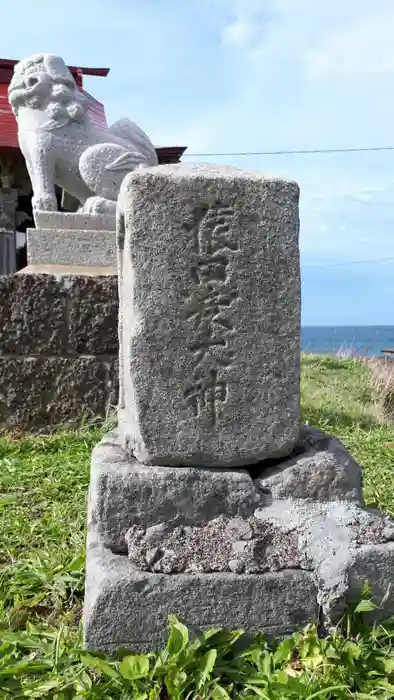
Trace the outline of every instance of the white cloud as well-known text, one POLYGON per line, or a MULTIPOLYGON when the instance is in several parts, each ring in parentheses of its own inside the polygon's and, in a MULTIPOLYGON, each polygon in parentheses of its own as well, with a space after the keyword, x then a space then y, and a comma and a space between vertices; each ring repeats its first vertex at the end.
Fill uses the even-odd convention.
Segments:
MULTIPOLYGON (((392 0, 381 0, 374 4, 367 0, 332 0, 329 4, 312 0, 235 0, 231 3, 220 0, 209 0, 216 8, 217 33, 222 43, 222 51, 230 51, 238 63, 232 98, 224 103, 222 109, 205 110, 197 131, 190 123, 186 128, 193 136, 192 151, 263 150, 363 147, 391 145, 394 116, 394 92, 392 88, 392 74, 394 70, 394 4, 392 0)), ((310 261, 334 261, 394 255, 394 181, 393 152, 306 156, 231 158, 238 164, 296 179, 301 184, 301 241, 304 258, 310 261)))
POLYGON ((250 49, 257 45, 262 39, 269 21, 270 14, 270 7, 269 3, 262 3, 257 0, 235 0, 230 10, 230 15, 228 23, 223 25, 221 31, 221 38, 224 43, 228 43, 243 49, 250 49))
POLYGON ((363 16, 356 13, 352 22, 329 35, 321 45, 308 55, 309 67, 307 74, 310 79, 317 80, 332 78, 343 80, 350 76, 354 78, 360 77, 364 80, 371 76, 388 74, 392 74, 394 70, 394 3, 382 3, 375 7, 371 6, 368 13, 363 16))

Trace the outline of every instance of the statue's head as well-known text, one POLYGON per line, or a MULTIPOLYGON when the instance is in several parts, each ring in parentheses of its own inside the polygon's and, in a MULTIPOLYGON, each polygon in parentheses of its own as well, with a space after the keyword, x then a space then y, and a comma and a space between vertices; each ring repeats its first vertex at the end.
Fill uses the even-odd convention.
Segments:
POLYGON ((25 59, 16 64, 14 68, 14 73, 8 89, 8 99, 17 119, 19 108, 25 106, 45 112, 49 119, 55 123, 61 121, 83 121, 85 117, 82 94, 79 90, 71 73, 61 57, 51 54, 36 54, 25 59))

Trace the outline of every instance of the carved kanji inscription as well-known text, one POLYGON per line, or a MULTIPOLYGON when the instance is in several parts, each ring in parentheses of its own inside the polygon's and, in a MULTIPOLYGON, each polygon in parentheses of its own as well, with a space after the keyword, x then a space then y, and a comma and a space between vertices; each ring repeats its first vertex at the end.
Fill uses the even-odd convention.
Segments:
POLYGON ((298 187, 293 183, 228 166, 180 163, 135 170, 124 182, 118 210, 124 217, 124 230, 118 229, 121 338, 121 399, 118 416, 119 432, 126 450, 143 465, 239 468, 266 459, 290 454, 299 436, 299 343, 300 305, 298 187))
POLYGON ((234 280, 229 280, 229 255, 240 247, 234 228, 235 209, 218 205, 212 208, 199 208, 194 225, 190 227, 193 235, 196 254, 196 262, 191 269, 191 278, 195 286, 186 300, 183 312, 184 318, 191 323, 196 340, 188 347, 193 354, 194 374, 187 384, 184 394, 188 406, 192 407, 195 417, 206 416, 213 426, 216 422, 219 404, 225 403, 228 392, 227 382, 220 377, 220 369, 229 367, 235 355, 229 346, 229 342, 234 331, 234 324, 231 307, 238 297, 238 291, 234 280))

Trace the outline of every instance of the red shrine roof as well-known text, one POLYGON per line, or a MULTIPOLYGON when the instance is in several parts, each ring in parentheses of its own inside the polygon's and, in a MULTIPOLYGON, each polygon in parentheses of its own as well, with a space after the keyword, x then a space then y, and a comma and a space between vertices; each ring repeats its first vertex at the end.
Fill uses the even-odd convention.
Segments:
MULTIPOLYGON (((111 69, 107 68, 90 68, 84 67, 68 66, 68 67, 72 74, 80 73, 83 75, 97 76, 102 77, 106 77, 111 69)), ((0 82, 1 80, 1 72, 10 71, 12 76, 13 69, 15 65, 19 62, 18 60, 6 59, 0 59, 0 82)))
MULTIPOLYGON (((17 131, 17 124, 8 101, 8 86, 11 80, 14 67, 18 62, 17 60, 5 59, 0 59, 0 150, 5 151, 11 149, 19 149, 17 131)), ((98 127, 102 128, 107 126, 104 105, 84 90, 83 89, 83 75, 106 77, 111 69, 107 68, 90 68, 84 67, 68 66, 79 88, 86 98, 86 109, 89 119, 98 127)), ((163 162, 178 162, 180 158, 186 149, 186 147, 163 147, 156 149, 160 163, 163 162)))
POLYGON ((0 149, 9 148, 18 148, 17 127, 16 121, 9 104, 7 91, 8 85, 0 82, 0 149))

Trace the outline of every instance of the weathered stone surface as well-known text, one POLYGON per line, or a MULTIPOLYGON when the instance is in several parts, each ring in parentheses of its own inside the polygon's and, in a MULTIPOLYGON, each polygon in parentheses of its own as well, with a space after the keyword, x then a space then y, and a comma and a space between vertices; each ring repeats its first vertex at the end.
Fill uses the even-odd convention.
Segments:
POLYGON ((310 569, 314 571, 315 579, 318 583, 318 601, 321 606, 325 622, 327 626, 338 621, 343 614, 348 602, 357 600, 365 581, 369 579, 372 591, 378 598, 378 603, 387 591, 387 597, 381 609, 376 614, 374 619, 389 618, 394 608, 394 590, 388 591, 388 585, 394 574, 394 520, 375 511, 366 510, 351 502, 321 503, 287 499, 275 501, 269 507, 256 511, 256 517, 264 523, 274 525, 286 533, 296 534, 300 552, 305 554, 310 569))
POLYGON ((118 287, 116 275, 96 276, 82 275, 76 276, 62 273, 57 275, 41 274, 24 274, 7 277, 0 276, 0 354, 5 355, 95 355, 116 356, 118 352, 118 287))
POLYGON ((298 188, 296 184, 224 166, 179 164, 135 171, 124 180, 119 200, 119 260, 121 300, 121 403, 120 424, 125 443, 141 462, 148 464, 238 466, 289 454, 297 441, 299 430, 299 341, 300 309, 298 188))
POLYGON ((240 575, 232 573, 190 574, 169 575, 138 572, 127 557, 115 554, 97 545, 94 530, 90 529, 88 537, 87 554, 87 573, 84 612, 84 643, 87 648, 93 650, 113 650, 121 646, 141 652, 158 648, 166 642, 168 631, 168 614, 176 614, 194 633, 213 627, 228 629, 244 629, 252 633, 261 631, 272 637, 289 634, 306 624, 317 620, 316 588, 311 574, 305 571, 291 570, 259 575, 240 575))
POLYGON ((110 411, 114 412, 118 408, 119 390, 119 362, 118 358, 111 360, 107 362, 108 374, 108 404, 110 411))
POLYGON ((15 275, 7 277, 0 276, 0 354, 7 355, 37 355, 41 354, 56 355, 66 351, 67 343, 66 291, 62 284, 54 277, 46 275, 15 275))
POLYGON ((116 276, 90 277, 86 275, 67 279, 67 292, 69 303, 69 316, 68 349, 70 353, 94 355, 117 355, 118 351, 118 282, 116 276))
POLYGON ((129 458, 122 447, 116 430, 115 431, 107 435, 93 450, 91 466, 90 495, 91 512, 101 541, 105 546, 126 551, 125 534, 133 524, 145 529, 163 522, 176 525, 200 525, 224 513, 230 517, 251 517, 257 507, 264 505, 264 495, 260 494, 249 474, 243 470, 179 468, 142 465, 134 458, 129 458))
POLYGON ((353 603, 358 601, 365 581, 369 583, 372 596, 377 603, 381 603, 380 607, 368 616, 370 621, 385 621, 394 616, 394 593, 393 589, 394 573, 394 532, 388 544, 362 547, 356 552, 352 563, 349 568, 348 574, 349 580, 349 591, 347 595, 347 602, 353 603))
MULTIPOLYGON (((301 431, 302 439, 295 451, 299 455, 283 463, 284 468, 276 467, 277 473, 267 477, 257 477, 264 465, 258 465, 247 471, 213 469, 177 468, 143 465, 134 458, 130 458, 122 446, 118 431, 109 434, 95 447, 92 457, 91 484, 91 496, 94 501, 99 534, 105 545, 125 550, 125 532, 134 525, 143 530, 163 522, 167 525, 189 525, 200 526, 222 515, 233 517, 249 518, 254 515, 254 510, 271 504, 273 500, 285 498, 330 501, 351 501, 362 504, 362 491, 361 470, 341 443, 322 432, 305 426, 301 431), (338 459, 336 465, 332 463, 332 454, 338 459), (332 469, 326 473, 323 468, 326 464, 332 469)), ((111 375, 116 383, 115 374, 111 369, 111 375)))
POLYGON ((296 454, 272 467, 263 469, 259 482, 261 488, 271 493, 273 499, 290 498, 310 499, 316 501, 327 501, 340 500, 353 501, 361 505, 363 504, 362 485, 362 470, 339 440, 326 434, 323 431, 303 425, 300 436, 300 443, 296 449, 296 454))
POLYGON ((308 568, 307 558, 299 550, 297 537, 293 532, 286 533, 271 523, 264 523, 254 517, 244 521, 240 518, 232 519, 222 515, 202 526, 185 527, 181 526, 170 528, 167 523, 149 528, 145 531, 136 525, 129 529, 125 536, 129 559, 139 570, 170 574, 189 573, 206 573, 230 571, 249 574, 288 569, 308 568))
POLYGON ((106 417, 108 394, 108 371, 105 364, 93 358, 64 358, 58 357, 42 358, 38 357, 6 358, 0 357, 0 426, 15 427, 26 429, 45 428, 59 425, 65 422, 79 423, 83 418, 106 417))
POLYGON ((18 426, 25 429, 45 429, 65 420, 78 423, 82 417, 106 417, 107 410, 117 406, 118 390, 117 276, 71 275, 61 271, 56 274, 20 274, 0 279, 0 428, 18 426))
MULTIPOLYGON (((228 562, 229 572, 203 573, 198 569, 192 573, 151 573, 138 570, 132 560, 99 546, 92 518, 88 534, 86 591, 84 615, 85 643, 90 649, 109 650, 121 646, 143 651, 163 643, 166 635, 166 616, 175 612, 193 631, 213 626, 228 628, 243 628, 251 632, 262 631, 269 635, 287 634, 317 619, 317 609, 320 605, 323 613, 321 622, 326 629, 339 621, 348 603, 357 601, 366 580, 370 584, 372 595, 382 605, 370 615, 370 621, 390 619, 394 612, 394 594, 392 587, 394 564, 394 542, 385 540, 390 519, 362 509, 351 503, 322 503, 279 501, 255 514, 263 525, 273 524, 279 542, 281 529, 284 542, 291 543, 291 552, 297 551, 299 559, 293 562, 297 566, 307 566, 308 570, 298 568, 259 574, 246 574, 242 559, 252 540, 237 540, 234 555, 228 562)), ((160 559, 160 549, 168 535, 167 528, 150 528, 146 535, 151 537, 147 565, 155 570, 155 565, 160 559)))
POLYGON ((48 265, 52 264, 65 265, 80 265, 98 267, 116 266, 116 235, 114 230, 106 231, 80 230, 72 229, 68 230, 42 229, 27 229, 27 248, 29 265, 48 265))
MULTIPOLYGON (((357 490, 355 476, 352 489, 346 478, 324 491, 326 500, 318 502, 297 493, 295 498, 277 498, 271 493, 256 493, 252 488, 259 482, 244 470, 173 468, 138 466, 135 460, 126 459, 116 431, 94 448, 89 503, 87 577, 84 619, 86 645, 93 649, 113 649, 120 645, 142 650, 164 642, 166 616, 170 612, 177 614, 193 629, 202 629, 206 626, 239 627, 279 635, 316 620, 317 605, 321 612, 320 621, 326 629, 339 621, 349 602, 357 601, 365 581, 369 582, 373 596, 383 603, 370 620, 388 619, 394 612, 394 592, 390 587, 394 570, 394 519, 363 508, 353 499, 357 490), (346 500, 338 500, 342 486, 346 500), (296 618, 290 617, 293 604, 296 618)), ((315 446, 319 453, 332 452, 332 438, 319 431, 303 429, 300 453, 315 446)))

